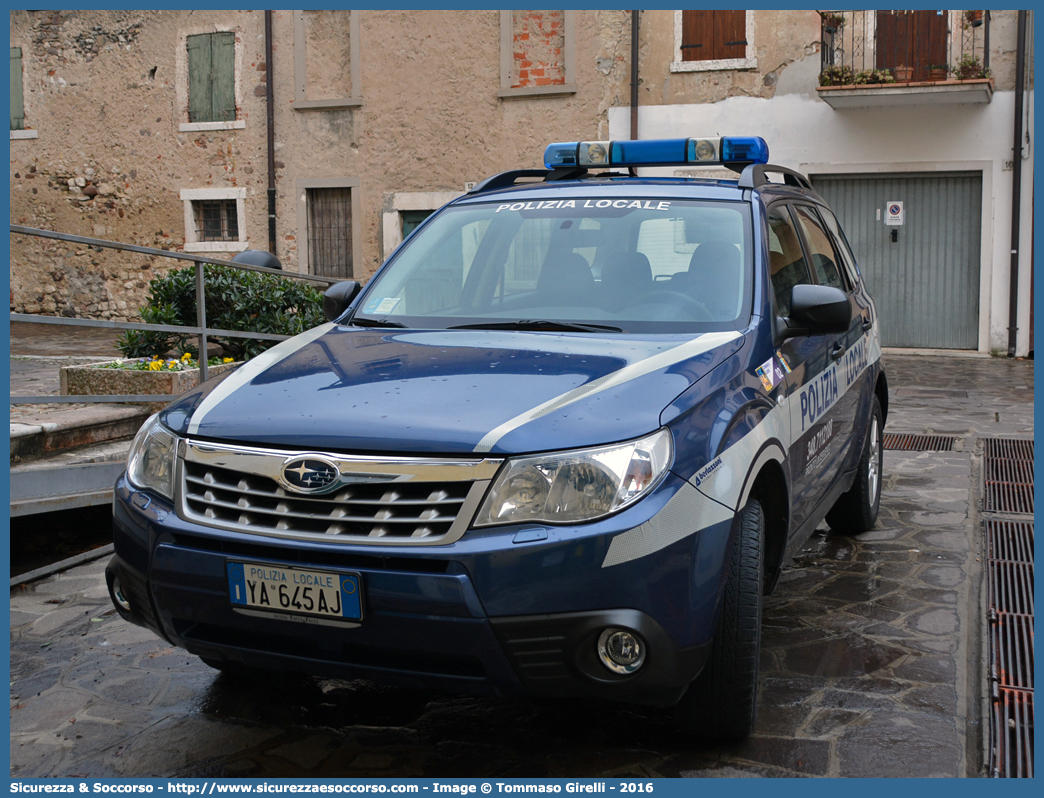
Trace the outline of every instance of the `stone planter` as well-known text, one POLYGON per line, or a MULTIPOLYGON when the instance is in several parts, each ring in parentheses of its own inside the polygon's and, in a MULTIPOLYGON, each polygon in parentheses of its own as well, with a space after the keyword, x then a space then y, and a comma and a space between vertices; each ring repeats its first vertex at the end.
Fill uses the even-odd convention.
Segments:
MULTIPOLYGON (((102 368, 105 364, 118 361, 107 360, 95 364, 64 366, 60 369, 60 395, 133 395, 168 394, 175 395, 185 392, 199 385, 199 368, 180 371, 139 371, 135 370, 102 368)), ((231 363, 208 367, 208 379, 229 371, 241 363, 231 363)), ((169 401, 145 402, 153 411, 162 409, 169 401)))

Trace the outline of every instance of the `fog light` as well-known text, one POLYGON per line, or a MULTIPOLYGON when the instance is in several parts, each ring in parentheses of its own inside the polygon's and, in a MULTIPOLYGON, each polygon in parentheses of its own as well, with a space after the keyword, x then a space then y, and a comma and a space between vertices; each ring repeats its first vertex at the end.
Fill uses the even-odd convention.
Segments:
POLYGON ((114 601, 118 607, 126 612, 131 612, 131 605, 129 601, 125 596, 122 590, 122 585, 119 577, 114 577, 112 585, 112 594, 114 601))
POLYGON ((619 674, 631 674, 640 668, 644 662, 645 656, 645 649, 644 642, 637 635, 625 630, 616 628, 607 628, 600 635, 597 646, 599 657, 604 665, 612 671, 619 674))

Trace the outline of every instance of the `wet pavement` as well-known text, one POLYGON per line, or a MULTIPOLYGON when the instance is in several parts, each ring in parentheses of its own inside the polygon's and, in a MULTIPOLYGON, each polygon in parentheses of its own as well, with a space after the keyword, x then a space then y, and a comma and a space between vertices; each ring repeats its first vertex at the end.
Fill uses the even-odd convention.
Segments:
POLYGON ((983 774, 984 611, 982 606, 981 437, 1033 437, 1033 362, 885 354, 892 399, 886 431, 957 435, 954 452, 886 452, 881 516, 874 530, 851 538, 817 531, 765 604, 760 709, 756 732, 743 743, 710 747, 677 734, 668 712, 581 701, 475 698, 380 687, 367 682, 277 677, 257 680, 220 674, 148 632, 125 623, 109 608, 101 560, 11 591, 11 776, 283 776, 508 777, 535 776, 972 776, 983 774))
MULTIPOLYGON (((121 356, 114 343, 122 331, 98 328, 63 326, 21 322, 10 324, 10 394, 19 396, 59 395, 59 371, 61 366, 103 361, 121 356)), ((82 403, 11 405, 10 412, 12 421, 30 423, 42 416, 90 406, 82 403)))

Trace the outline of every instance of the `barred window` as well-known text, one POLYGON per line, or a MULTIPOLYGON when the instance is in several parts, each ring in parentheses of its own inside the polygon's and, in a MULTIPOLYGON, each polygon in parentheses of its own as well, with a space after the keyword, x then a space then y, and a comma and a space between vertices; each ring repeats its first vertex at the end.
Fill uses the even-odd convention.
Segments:
POLYGON ((210 241, 239 241, 239 233, 236 199, 223 199, 221 200, 195 200, 192 204, 196 230, 197 241, 201 242, 210 241))

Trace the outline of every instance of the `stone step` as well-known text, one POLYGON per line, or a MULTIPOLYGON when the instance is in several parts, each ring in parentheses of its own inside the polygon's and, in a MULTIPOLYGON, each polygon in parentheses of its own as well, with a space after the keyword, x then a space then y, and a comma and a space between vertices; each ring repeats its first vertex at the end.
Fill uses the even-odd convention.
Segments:
POLYGON ((25 415, 10 423, 10 461, 12 465, 58 453, 107 442, 127 440, 133 437, 151 412, 147 406, 124 404, 96 404, 91 406, 25 415))
POLYGON ((10 467, 10 516, 14 517, 111 503, 113 485, 124 467, 131 443, 130 438, 87 445, 15 464, 10 467))

